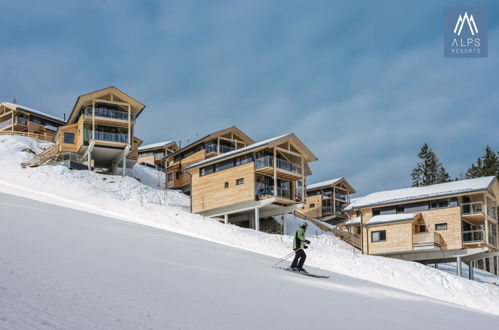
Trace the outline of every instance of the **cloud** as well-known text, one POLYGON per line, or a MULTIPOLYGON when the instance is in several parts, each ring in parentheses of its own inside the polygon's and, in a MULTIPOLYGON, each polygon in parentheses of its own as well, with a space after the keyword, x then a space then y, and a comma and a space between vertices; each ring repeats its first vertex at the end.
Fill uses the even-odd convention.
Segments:
MULTIPOLYGON (((4 15, 0 41, 5 47, 0 48, 0 100, 10 100, 14 95, 22 103, 61 115, 71 109, 78 95, 114 84, 147 105, 137 124, 137 133, 146 143, 167 139, 187 141, 227 126, 236 125, 256 140, 294 131, 320 159, 311 165, 314 175, 308 182, 346 176, 360 193, 394 187, 407 186, 410 182, 409 173, 421 144, 428 141, 454 176, 465 169, 482 151, 486 143, 498 149, 499 139, 496 128, 499 100, 495 89, 499 68, 493 64, 498 49, 490 42, 489 59, 443 59, 442 32, 443 8, 453 3, 406 3, 387 1, 373 3, 347 2, 253 1, 243 2, 221 1, 144 2, 122 1, 50 2, 34 1, 30 4, 9 2, 1 9, 11 15, 4 15)), ((497 23, 490 21, 489 41, 499 38, 497 23)), ((492 2, 481 2, 492 12, 497 6, 492 2)))

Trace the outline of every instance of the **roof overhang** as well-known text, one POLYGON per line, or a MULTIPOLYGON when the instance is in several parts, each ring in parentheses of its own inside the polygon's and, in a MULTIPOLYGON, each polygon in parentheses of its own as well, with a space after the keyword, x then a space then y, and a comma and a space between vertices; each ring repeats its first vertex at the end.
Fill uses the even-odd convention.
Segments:
POLYGON ((68 123, 72 123, 75 119, 77 115, 80 108, 85 105, 91 105, 93 100, 98 99, 112 95, 113 97, 117 97, 120 102, 130 104, 132 113, 137 116, 142 112, 145 107, 145 105, 133 98, 128 95, 114 86, 109 87, 92 92, 86 94, 80 95, 77 99, 75 104, 68 119, 68 123))

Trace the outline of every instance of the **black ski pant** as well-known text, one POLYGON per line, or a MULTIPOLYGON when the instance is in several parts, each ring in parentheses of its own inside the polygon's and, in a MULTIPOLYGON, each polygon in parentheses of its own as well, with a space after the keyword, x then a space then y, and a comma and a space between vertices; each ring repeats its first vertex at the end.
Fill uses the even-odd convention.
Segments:
POLYGON ((303 268, 306 258, 306 255, 303 249, 297 249, 295 253, 295 256, 293 261, 291 265, 291 267, 294 267, 303 268))

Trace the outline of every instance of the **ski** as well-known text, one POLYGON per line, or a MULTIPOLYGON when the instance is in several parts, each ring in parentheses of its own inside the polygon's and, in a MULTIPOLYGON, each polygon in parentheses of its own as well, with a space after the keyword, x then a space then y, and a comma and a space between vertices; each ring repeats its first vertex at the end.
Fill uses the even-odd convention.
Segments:
POLYGON ((280 269, 293 273, 310 277, 319 278, 328 278, 331 276, 315 274, 311 273, 305 272, 294 271, 288 268, 280 267, 275 267, 279 269, 280 269))

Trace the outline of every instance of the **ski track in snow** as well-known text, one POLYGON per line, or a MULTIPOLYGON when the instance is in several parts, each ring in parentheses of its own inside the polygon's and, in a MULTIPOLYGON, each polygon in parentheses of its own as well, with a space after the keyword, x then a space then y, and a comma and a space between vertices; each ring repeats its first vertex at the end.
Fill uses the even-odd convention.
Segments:
MULTIPOLYGON (((27 138, 10 136, 0 136, 0 192, 29 198, 55 205, 59 205, 170 231, 279 258, 290 253, 292 238, 285 235, 273 235, 257 232, 232 225, 224 225, 217 221, 189 213, 189 198, 176 191, 156 190, 154 178, 146 179, 147 171, 133 171, 132 175, 140 176, 141 181, 152 185, 148 186, 131 177, 111 176, 85 171, 72 171, 60 166, 48 166, 22 169, 20 163, 32 157, 31 153, 26 152, 27 147, 38 153, 50 145, 27 138)), ((417 294, 499 315, 499 287, 489 284, 476 282, 461 278, 444 271, 414 263, 380 257, 361 255, 350 246, 334 236, 328 235, 320 235, 318 230, 316 235, 308 235, 312 243, 307 251, 307 265, 389 286, 417 294)), ((290 229, 297 225, 298 220, 290 217, 290 229)), ((494 279, 487 277, 489 282, 499 282, 494 279)), ((4 286, 0 290, 8 290, 4 286)))

